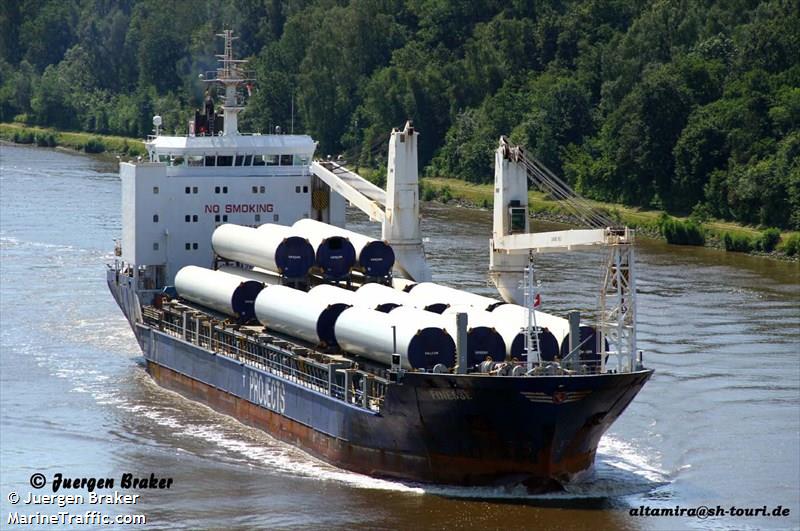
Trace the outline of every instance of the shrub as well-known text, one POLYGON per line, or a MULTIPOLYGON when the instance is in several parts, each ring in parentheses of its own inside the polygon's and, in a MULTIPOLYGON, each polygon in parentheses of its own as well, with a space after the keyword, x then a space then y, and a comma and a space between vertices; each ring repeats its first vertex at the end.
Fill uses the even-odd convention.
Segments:
POLYGON ((92 137, 85 143, 84 148, 85 153, 100 153, 104 152, 106 148, 102 141, 98 138, 92 137))
POLYGON ((702 226, 691 220, 682 221, 663 214, 659 220, 659 229, 662 235, 670 244, 685 245, 695 245, 700 246, 705 244, 705 238, 702 226))
POLYGON ((26 131, 16 131, 13 136, 13 142, 21 144, 32 144, 34 141, 34 136, 32 132, 26 131))
POLYGON ((423 201, 431 201, 435 200, 437 194, 435 188, 431 186, 426 184, 422 181, 420 181, 420 195, 423 201))
POLYGON ((42 132, 35 135, 35 141, 37 146, 44 147, 55 147, 56 143, 55 137, 53 133, 46 133, 42 132))
POLYGON ((451 190, 449 186, 444 186, 441 191, 441 193, 440 198, 442 202, 447 203, 451 200, 453 199, 452 191, 451 190))
POLYGON ((795 233, 785 238, 781 245, 781 249, 789 256, 794 256, 800 253, 800 233, 795 233))
POLYGON ((776 228, 769 228, 762 232, 762 233, 758 239, 756 246, 758 250, 765 252, 772 252, 775 248, 780 240, 780 230, 776 228))
POLYGON ((745 234, 724 232, 723 241, 724 247, 726 251, 737 252, 750 252, 753 248, 753 242, 751 238, 745 234))
POLYGON ((711 217, 711 211, 707 204, 698 202, 693 208, 690 215, 689 218, 697 223, 703 223, 708 221, 711 217))

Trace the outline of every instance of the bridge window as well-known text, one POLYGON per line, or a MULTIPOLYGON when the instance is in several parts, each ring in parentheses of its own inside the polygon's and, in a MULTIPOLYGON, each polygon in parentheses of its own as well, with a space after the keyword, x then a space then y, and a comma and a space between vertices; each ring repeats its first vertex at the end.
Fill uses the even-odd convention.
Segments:
POLYGON ((187 158, 188 166, 195 167, 199 167, 204 165, 204 157, 201 155, 192 155, 187 158))
POLYGON ((205 166, 215 166, 216 164, 216 156, 205 156, 205 166))
POLYGON ((308 158, 307 156, 299 155, 295 155, 294 158, 294 165, 297 166, 307 166, 308 164, 308 158))
POLYGON ((244 157, 243 155, 236 155, 235 160, 235 166, 241 166, 243 165, 244 157))
POLYGON ((271 166, 275 166, 278 165, 278 155, 268 155, 265 157, 267 161, 267 165, 271 166))
POLYGON ((172 158, 172 166, 180 166, 184 165, 185 159, 181 156, 177 156, 172 158))
POLYGON ((291 166, 293 163, 293 156, 291 155, 281 155, 280 158, 280 165, 283 166, 291 166))
POLYGON ((218 156, 217 159, 217 165, 220 166, 232 166, 233 162, 233 156, 218 156))
POLYGON ((261 155, 254 155, 253 160, 253 166, 264 166, 265 164, 264 157, 261 155))
POLYGON ((170 163, 170 156, 168 155, 159 155, 158 158, 160 163, 170 163))
POLYGON ((249 155, 245 155, 244 166, 250 166, 252 162, 253 156, 248 154, 249 155))

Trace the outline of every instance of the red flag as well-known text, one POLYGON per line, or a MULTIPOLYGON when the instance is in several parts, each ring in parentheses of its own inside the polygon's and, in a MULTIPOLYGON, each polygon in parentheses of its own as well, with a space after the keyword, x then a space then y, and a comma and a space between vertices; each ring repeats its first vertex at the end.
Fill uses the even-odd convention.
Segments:
POLYGON ((540 294, 537 293, 535 297, 533 307, 535 308, 540 306, 541 305, 541 301, 540 294))

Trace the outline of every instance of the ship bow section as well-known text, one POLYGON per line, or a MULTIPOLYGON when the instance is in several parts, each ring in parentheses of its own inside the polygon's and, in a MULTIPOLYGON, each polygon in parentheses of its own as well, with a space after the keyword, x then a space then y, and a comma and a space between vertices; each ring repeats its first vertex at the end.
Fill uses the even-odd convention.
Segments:
POLYGON ((443 483, 478 484, 521 482, 535 488, 552 488, 591 468, 600 438, 633 399, 653 372, 640 371, 632 373, 577 376, 527 377, 409 375, 403 386, 405 394, 413 393, 413 401, 418 413, 420 434, 427 452, 428 474, 424 479, 443 483))

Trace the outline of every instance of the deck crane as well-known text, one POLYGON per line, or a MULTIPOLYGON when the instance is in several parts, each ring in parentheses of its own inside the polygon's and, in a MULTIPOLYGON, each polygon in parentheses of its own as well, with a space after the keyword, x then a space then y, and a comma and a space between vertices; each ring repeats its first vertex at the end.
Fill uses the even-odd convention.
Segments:
POLYGON ((320 182, 368 215, 371 220, 382 223, 382 239, 391 245, 396 257, 396 265, 407 278, 418 282, 431 281, 431 273, 425 257, 419 225, 419 191, 417 141, 419 136, 409 120, 401 130, 394 129, 390 136, 387 169, 387 190, 383 190, 347 168, 333 161, 314 161, 311 166, 311 172, 320 182))
POLYGON ((634 248, 634 231, 626 227, 621 227, 572 190, 569 186, 537 160, 525 153, 521 147, 510 144, 506 137, 501 137, 495 156, 495 169, 493 221, 493 233, 490 242, 490 278, 506 301, 531 306, 533 258, 536 254, 603 248, 607 250, 603 280, 599 295, 599 316, 596 352, 600 352, 604 371, 608 355, 615 356, 619 370, 635 367, 637 362, 636 325, 636 298, 634 248), (588 228, 534 233, 530 232, 528 202, 528 181, 544 192, 559 200, 570 213, 588 228))

